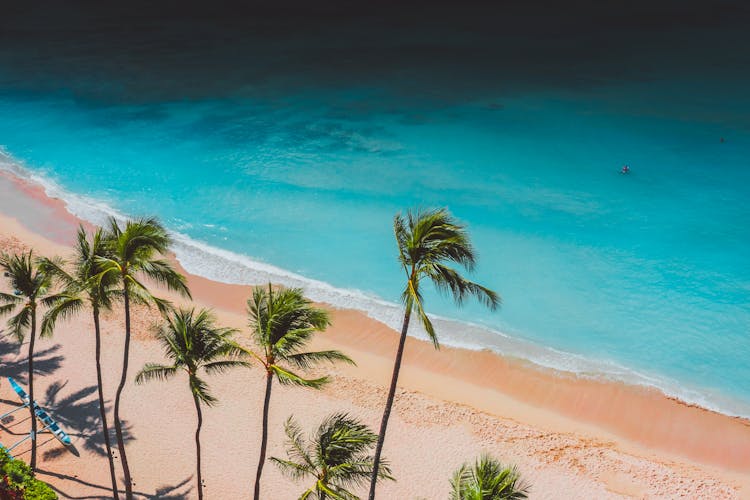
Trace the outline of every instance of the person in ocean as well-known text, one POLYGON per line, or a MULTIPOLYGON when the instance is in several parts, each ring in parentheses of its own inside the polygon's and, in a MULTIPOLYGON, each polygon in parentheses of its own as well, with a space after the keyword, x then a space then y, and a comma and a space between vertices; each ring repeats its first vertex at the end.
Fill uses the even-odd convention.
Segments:
POLYGON ((628 165, 624 165, 621 170, 620 173, 623 174, 629 174, 630 170, 630 168, 628 165))

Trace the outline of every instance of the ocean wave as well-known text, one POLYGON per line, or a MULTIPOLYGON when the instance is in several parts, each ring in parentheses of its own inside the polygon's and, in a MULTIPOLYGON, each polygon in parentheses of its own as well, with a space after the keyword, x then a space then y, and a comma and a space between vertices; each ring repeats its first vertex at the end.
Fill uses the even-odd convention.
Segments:
MULTIPOLYGON (((694 389, 660 375, 642 373, 609 360, 597 360, 534 343, 485 326, 430 314, 436 329, 440 333, 441 343, 455 347, 477 350, 490 350, 504 356, 524 360, 545 368, 571 373, 577 376, 655 388, 667 395, 688 403, 732 416, 750 418, 750 405, 718 393, 700 389, 694 389)), ((398 331, 403 317, 403 306, 359 290, 338 288, 322 281, 311 279, 264 262, 196 240, 180 232, 170 231, 173 238, 173 250, 179 262, 189 273, 227 284, 255 285, 270 282, 285 286, 302 288, 310 299, 339 308, 358 310, 398 331)), ((53 180, 28 168, 0 148, 0 169, 20 178, 41 185, 48 197, 62 199, 71 215, 100 226, 110 217, 123 221, 128 217, 104 202, 67 191, 53 180)), ((409 332, 410 336, 424 340, 429 338, 419 322, 412 322, 409 332)))

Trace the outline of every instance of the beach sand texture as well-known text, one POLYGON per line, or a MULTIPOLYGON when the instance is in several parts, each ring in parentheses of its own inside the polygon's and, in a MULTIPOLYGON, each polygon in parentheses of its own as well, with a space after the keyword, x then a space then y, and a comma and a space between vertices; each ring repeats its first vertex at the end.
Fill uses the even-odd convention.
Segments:
MULTIPOLYGON (((493 353, 449 348, 434 351, 429 344, 409 338, 395 407, 384 450, 397 481, 380 486, 379 499, 447 498, 450 474, 461 464, 485 451, 516 465, 532 487, 530 498, 750 498, 750 423, 685 404, 653 390, 543 370, 522 361, 503 358, 493 353)), ((37 394, 73 438, 73 451, 64 449, 51 435, 40 436, 40 478, 48 482, 65 498, 107 498, 109 475, 98 423, 91 319, 86 314, 58 326, 54 338, 37 343, 37 394)), ((193 486, 195 413, 185 379, 179 376, 170 381, 134 386, 133 376, 146 361, 163 361, 161 348, 152 338, 151 327, 159 319, 155 311, 138 310, 134 324, 130 379, 123 396, 122 413, 129 436, 128 451, 136 493, 148 498, 194 498, 193 486)), ((317 346, 339 348, 351 356, 359 366, 331 368, 334 381, 322 392, 274 386, 270 415, 269 456, 284 456, 283 420, 293 414, 309 432, 328 414, 345 410, 378 429, 398 334, 355 310, 333 310, 333 326, 316 340, 317 346)), ((220 405, 205 410, 202 437, 206 499, 248 498, 252 489, 260 436, 263 375, 258 369, 240 369, 208 379, 220 405)), ((39 187, 5 176, 0 181, 0 249, 7 251, 32 247, 44 255, 66 255, 78 221, 66 212, 61 202, 47 198, 39 187)), ((196 305, 214 308, 221 324, 247 330, 243 306, 251 287, 227 285, 189 275, 196 305)), ((110 405, 121 366, 121 316, 114 312, 103 319, 105 389, 110 405)), ((295 499, 308 485, 289 481, 270 463, 264 469, 263 498, 295 499)), ((4 335, 0 341, 0 375, 25 380, 25 351, 4 335)), ((29 429, 27 417, 20 411, 0 426, 0 442, 8 445, 29 429)), ((17 399, 4 378, 0 383, 0 411, 10 410, 17 399)), ((29 458, 23 446, 18 456, 29 458)))

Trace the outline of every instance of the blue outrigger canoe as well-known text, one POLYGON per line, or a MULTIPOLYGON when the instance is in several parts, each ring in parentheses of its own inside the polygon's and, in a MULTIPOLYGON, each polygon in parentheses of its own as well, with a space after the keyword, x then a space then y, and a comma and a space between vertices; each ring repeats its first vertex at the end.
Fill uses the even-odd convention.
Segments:
MULTIPOLYGON (((56 421, 44 410, 35 402, 33 402, 34 412, 39 421, 43 423, 46 429, 50 430, 57 439, 65 445, 69 445, 72 442, 70 436, 62 430, 56 421)), ((12 377, 7 377, 11 386, 26 407, 31 403, 28 395, 23 389, 12 377)))

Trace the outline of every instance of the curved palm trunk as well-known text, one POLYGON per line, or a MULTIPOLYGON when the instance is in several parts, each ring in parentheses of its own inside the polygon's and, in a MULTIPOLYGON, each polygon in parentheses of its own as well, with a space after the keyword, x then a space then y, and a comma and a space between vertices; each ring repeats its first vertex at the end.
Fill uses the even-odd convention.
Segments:
POLYGON ((35 330, 36 332, 36 313, 35 306, 32 304, 31 319, 31 329, 28 353, 28 372, 29 394, 29 406, 31 422, 31 457, 30 466, 33 474, 36 470, 37 444, 37 423, 34 405, 34 387, 33 382, 34 360, 35 330))
POLYGON ((411 306, 405 312, 400 339, 394 365, 393 373, 387 400, 381 423, 377 444, 375 452, 369 494, 369 500, 374 500, 382 449, 384 442, 388 423, 394 400, 403 354, 411 313, 411 306))
POLYGON ((263 410, 262 437, 259 462, 256 475, 256 479, 254 489, 254 500, 260 500, 260 481, 264 464, 266 457, 268 422, 268 414, 271 392, 273 376, 272 372, 268 371, 267 375, 266 390, 263 410))
POLYGON ((122 374, 116 393, 114 407, 114 417, 117 442, 120 454, 124 477, 126 500, 132 500, 133 497, 131 477, 126 455, 125 447, 119 413, 119 409, 121 394, 126 383, 128 368, 130 338, 131 332, 130 317, 129 296, 127 288, 125 286, 124 291, 125 325, 125 337, 122 374))
POLYGON ((93 314, 95 333, 95 358, 100 415, 106 450, 108 457, 112 487, 113 499, 119 500, 119 496, 113 456, 111 446, 103 392, 103 386, 101 364, 101 338, 99 316, 99 311, 96 305, 93 309, 93 314))
POLYGON ((203 484, 201 470, 201 456, 200 433, 202 425, 202 413, 200 407, 200 403, 197 397, 194 396, 194 400, 197 413, 198 421, 195 437, 196 448, 197 464, 197 483, 198 499, 203 500, 203 484))

